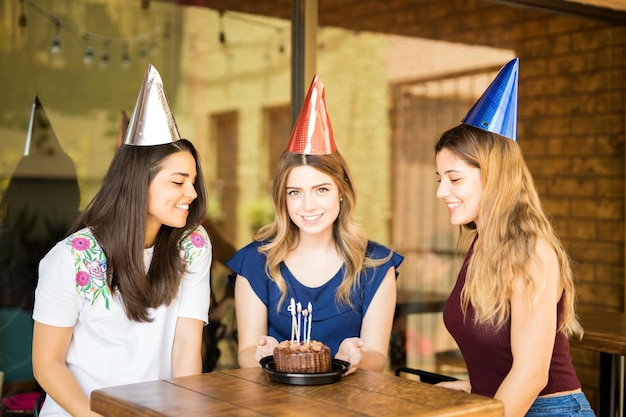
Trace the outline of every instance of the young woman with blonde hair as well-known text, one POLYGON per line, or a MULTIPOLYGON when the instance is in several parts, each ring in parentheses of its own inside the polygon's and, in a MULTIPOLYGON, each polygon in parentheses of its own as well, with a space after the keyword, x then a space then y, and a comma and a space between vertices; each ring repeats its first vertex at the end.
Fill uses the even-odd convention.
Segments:
MULTIPOLYGON (((570 261, 542 207, 531 175, 525 163, 513 129, 487 129, 484 113, 475 118, 471 111, 463 123, 445 132, 435 146, 438 186, 437 195, 448 207, 452 224, 459 225, 471 243, 457 280, 444 309, 444 322, 462 352, 469 374, 469 381, 444 382, 440 385, 496 398, 503 402, 506 416, 570 416, 572 411, 581 416, 594 416, 574 370, 569 352, 569 337, 582 337, 582 330, 574 311, 575 298, 574 285, 570 261)), ((517 61, 512 61, 515 65, 505 66, 499 76, 511 76, 505 70, 517 69, 517 61)))
POLYGON ((323 87, 319 79, 315 77, 288 146, 281 157, 275 170, 272 195, 276 213, 274 221, 259 230, 252 243, 241 249, 227 264, 236 273, 231 277, 234 287, 239 343, 239 364, 243 367, 258 366, 263 357, 272 355, 273 349, 279 342, 290 339, 291 329, 290 299, 295 299, 304 306, 312 305, 312 338, 328 345, 334 357, 350 362, 349 374, 359 367, 380 371, 385 367, 395 306, 397 268, 404 258, 385 247, 369 240, 353 219, 356 197, 352 178, 343 158, 336 149, 325 107, 323 87), (312 131, 313 135, 305 140, 311 146, 300 146, 303 133, 312 131), (311 114, 319 119, 309 120, 311 114))

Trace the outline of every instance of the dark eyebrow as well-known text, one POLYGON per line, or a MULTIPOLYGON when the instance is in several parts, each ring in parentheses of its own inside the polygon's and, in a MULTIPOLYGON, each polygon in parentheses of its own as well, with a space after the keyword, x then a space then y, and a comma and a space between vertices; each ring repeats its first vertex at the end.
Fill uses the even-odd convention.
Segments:
POLYGON ((328 183, 323 183, 312 186, 313 189, 317 189, 323 187, 331 187, 332 185, 332 183, 326 182, 328 183))
MULTIPOLYGON (((455 173, 462 173, 462 171, 452 169, 450 170, 444 171, 444 174, 455 173)), ((436 175, 441 175, 437 170, 436 175)))
MULTIPOLYGON (((317 188, 325 186, 332 186, 332 184, 330 183, 320 183, 322 184, 315 185, 310 188, 317 188)), ((300 187, 290 186, 288 185, 284 188, 289 189, 300 189, 300 187)))
POLYGON ((188 178, 191 176, 189 173, 181 172, 174 172, 169 175, 171 176, 182 176, 188 178))

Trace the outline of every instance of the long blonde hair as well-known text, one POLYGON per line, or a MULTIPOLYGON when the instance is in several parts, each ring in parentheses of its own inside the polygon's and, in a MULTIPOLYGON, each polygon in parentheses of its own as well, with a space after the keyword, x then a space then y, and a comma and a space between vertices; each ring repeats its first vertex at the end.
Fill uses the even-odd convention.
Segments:
POLYGON ((333 235, 337 249, 344 262, 344 278, 336 293, 337 301, 351 306, 350 295, 352 288, 359 286, 359 276, 364 269, 382 264, 392 256, 391 250, 388 258, 380 259, 370 259, 366 253, 368 240, 364 231, 353 219, 353 213, 356 203, 356 194, 353 182, 345 161, 338 151, 327 155, 303 155, 285 151, 281 156, 274 174, 272 189, 272 198, 276 213, 273 222, 262 227, 254 235, 254 239, 263 243, 259 250, 266 254, 266 272, 277 285, 282 295, 277 307, 279 309, 287 294, 286 284, 279 267, 287 254, 297 246, 299 238, 299 229, 291 220, 287 211, 286 200, 286 184, 288 175, 294 167, 308 165, 331 177, 337 185, 341 198, 339 214, 333 225, 333 235))
POLYGON ((464 124, 460 124, 444 133, 435 147, 435 154, 445 148, 470 165, 480 169, 482 183, 484 188, 480 204, 476 232, 481 236, 475 243, 473 255, 467 268, 466 283, 461 294, 462 307, 465 314, 470 303, 474 307, 476 322, 481 323, 492 323, 499 329, 510 317, 510 299, 514 277, 521 277, 525 284, 523 296, 529 308, 536 289, 535 282, 529 272, 529 264, 534 263, 541 266, 542 262, 536 254, 536 243, 542 239, 555 251, 558 261, 561 283, 563 287, 563 316, 558 330, 569 336, 576 335, 582 336, 582 330, 575 313, 575 293, 573 275, 570 260, 542 207, 532 176, 526 165, 519 145, 514 141, 496 134, 464 124))

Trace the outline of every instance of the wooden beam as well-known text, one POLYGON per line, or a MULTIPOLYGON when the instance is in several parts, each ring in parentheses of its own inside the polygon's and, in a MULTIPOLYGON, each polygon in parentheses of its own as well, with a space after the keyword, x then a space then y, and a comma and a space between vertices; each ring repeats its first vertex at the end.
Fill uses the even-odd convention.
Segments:
POLYGON ((494 3, 498 3, 513 6, 544 10, 548 10, 577 17, 588 18, 622 25, 626 25, 626 3, 623 5, 621 10, 605 7, 605 5, 614 5, 616 2, 604 1, 581 1, 549 0, 486 0, 494 3))
POLYGON ((292 124, 295 122, 300 110, 305 94, 312 79, 316 71, 317 35, 318 17, 318 0, 293 0, 292 5, 292 40, 291 93, 291 106, 292 124))

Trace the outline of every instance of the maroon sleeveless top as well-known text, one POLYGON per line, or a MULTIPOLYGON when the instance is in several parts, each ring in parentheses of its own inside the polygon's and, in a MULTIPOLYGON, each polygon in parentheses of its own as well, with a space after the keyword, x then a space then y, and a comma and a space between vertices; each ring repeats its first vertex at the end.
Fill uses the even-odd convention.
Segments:
MULTIPOLYGON (((513 360, 511 349, 510 334, 510 319, 497 331, 493 325, 475 325, 474 320, 474 310, 470 303, 465 318, 461 309, 461 291, 465 283, 467 268, 473 252, 474 240, 467 254, 458 276, 457 281, 445 305, 443 313, 444 323, 458 345, 466 364, 473 393, 493 397, 511 368, 513 360)), ((548 383, 539 394, 539 396, 565 391, 575 390, 581 387, 574 369, 569 352, 569 340, 563 333, 557 332, 549 370, 548 383)), ((557 328, 561 321, 563 308, 562 297, 556 307, 558 318, 557 328)))

